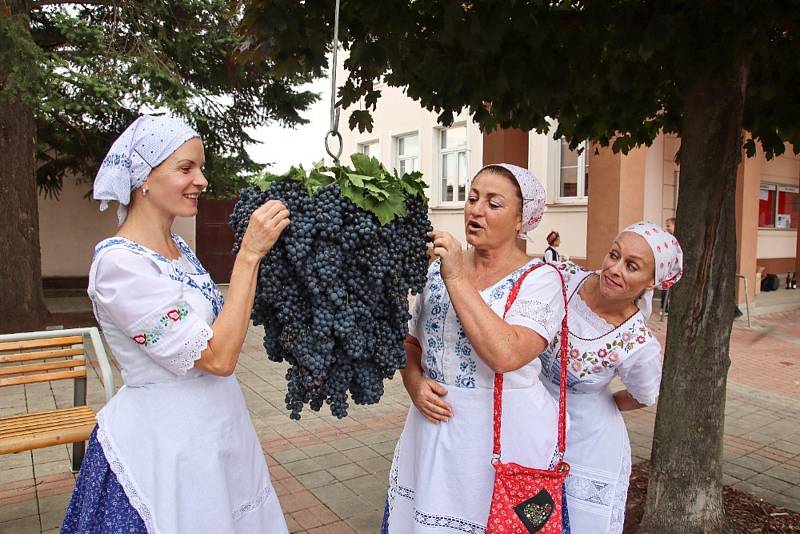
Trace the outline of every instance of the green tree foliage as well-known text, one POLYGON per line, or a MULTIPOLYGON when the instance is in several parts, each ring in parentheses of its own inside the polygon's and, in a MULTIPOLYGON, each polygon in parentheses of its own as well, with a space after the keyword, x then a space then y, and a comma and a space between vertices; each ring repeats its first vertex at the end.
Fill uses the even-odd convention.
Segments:
POLYGON ((0 88, 0 95, 21 93, 38 118, 37 184, 49 194, 58 194, 64 177, 70 175, 92 179, 104 154, 118 134, 142 111, 156 112, 169 111, 186 119, 202 134, 206 151, 210 195, 222 197, 234 195, 246 183, 245 176, 263 168, 246 154, 244 146, 254 142, 247 130, 272 121, 290 126, 306 122, 300 115, 317 96, 294 88, 308 78, 304 75, 274 78, 270 61, 264 60, 243 67, 231 61, 232 50, 240 43, 234 29, 240 17, 225 0, 184 0, 168 2, 147 0, 137 1, 68 3, 43 1, 28 3, 29 28, 33 43, 4 17, 0 15, 0 38, 17 42, 17 46, 0 46, 0 60, 11 66, 11 82, 0 88))
MULTIPOLYGON (((661 131, 681 135, 677 235, 685 252, 685 277, 673 290, 663 376, 653 445, 652 468, 642 532, 662 534, 729 532, 722 504, 721 480, 723 424, 729 344, 735 299, 736 247, 736 174, 743 152, 752 157, 760 144, 768 158, 784 152, 786 142, 800 152, 800 109, 797 105, 800 82, 800 3, 796 1, 630 0, 583 1, 579 0, 381 0, 342 0, 339 43, 349 52, 345 65, 350 75, 338 93, 343 107, 358 103, 361 109, 350 114, 350 128, 372 129, 372 113, 380 95, 376 80, 400 88, 427 109, 438 112, 441 124, 450 125, 455 114, 466 107, 484 131, 511 127, 542 132, 548 130, 547 116, 559 120, 555 137, 566 137, 573 148, 587 138, 624 153, 636 146, 650 143, 661 131)), ((333 29, 333 2, 318 0, 247 0, 241 28, 246 39, 240 50, 241 62, 274 61, 277 72, 287 76, 323 74, 333 29)))
MULTIPOLYGON (((800 3, 795 1, 729 2, 678 0, 664 2, 620 0, 603 2, 565 1, 452 2, 446 0, 388 1, 344 0, 341 7, 341 46, 348 50, 349 78, 338 93, 345 108, 360 101, 373 110, 381 92, 373 82, 382 79, 390 86, 402 87, 425 108, 439 112, 440 123, 449 125, 465 106, 485 131, 511 127, 542 132, 548 129, 546 117, 558 117, 559 128, 555 135, 571 138, 574 147, 587 138, 623 151, 652 141, 659 131, 679 134, 685 99, 695 84, 716 68, 746 60, 748 73, 744 127, 754 135, 747 150, 752 151, 759 141, 768 154, 781 154, 787 140, 800 150, 800 109, 794 104, 800 71, 797 54, 800 37, 800 3)), ((320 0, 261 0, 247 2, 242 28, 248 38, 240 51, 244 60, 267 58, 276 62, 276 72, 289 76, 310 73, 319 77, 326 67, 332 33, 333 3, 320 0)), ((350 127, 371 130, 371 115, 364 111, 352 114, 350 127)))

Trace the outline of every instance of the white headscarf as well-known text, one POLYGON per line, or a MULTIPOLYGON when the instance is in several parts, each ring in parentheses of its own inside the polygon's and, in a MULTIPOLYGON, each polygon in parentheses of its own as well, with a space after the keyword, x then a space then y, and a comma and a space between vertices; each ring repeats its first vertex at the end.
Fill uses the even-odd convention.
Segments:
POLYGON ((144 115, 135 120, 114 143, 102 163, 94 182, 93 195, 95 199, 101 201, 100 211, 107 209, 109 201, 114 200, 119 202, 117 213, 120 226, 125 219, 132 191, 142 186, 151 171, 166 159, 188 140, 200 135, 182 120, 165 116, 154 116, 144 115))
POLYGON ((527 239, 527 233, 537 227, 542 219, 544 212, 546 197, 546 193, 544 188, 538 179, 527 169, 515 165, 504 163, 497 163, 484 166, 475 176, 479 175, 482 172, 493 167, 500 167, 511 173, 519 185, 522 197, 522 225, 517 237, 523 239, 527 239))
MULTIPOLYGON (((658 225, 645 221, 641 221, 624 229, 623 232, 631 232, 643 237, 651 248, 655 259, 655 288, 662 290, 668 289, 680 279, 683 273, 683 252, 676 238, 671 234, 658 225)), ((652 308, 653 290, 649 290, 638 300, 637 304, 645 317, 649 318, 652 308)))

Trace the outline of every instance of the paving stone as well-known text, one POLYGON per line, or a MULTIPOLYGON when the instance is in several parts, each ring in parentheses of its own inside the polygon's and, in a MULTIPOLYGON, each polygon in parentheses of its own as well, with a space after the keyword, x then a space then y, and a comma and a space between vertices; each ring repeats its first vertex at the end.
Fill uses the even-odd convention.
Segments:
POLYGON ((374 510, 376 511, 365 512, 357 515, 346 520, 347 524, 360 534, 373 534, 380 531, 381 524, 383 517, 383 510, 374 510))
MULTIPOLYGON (((19 502, 11 503, 0 506, 0 527, 3 523, 15 520, 38 515, 38 507, 36 499, 29 499, 19 502)), ((2 528, 0 528, 0 532, 2 532, 2 528)))
POLYGON ((338 480, 343 481, 364 475, 368 473, 366 470, 356 463, 352 463, 328 469, 328 472, 338 480))
POLYGON ((351 463, 351 459, 346 456, 340 452, 336 452, 328 454, 315 458, 315 461, 324 468, 328 469, 351 463))
POLYGON ((793 485, 786 482, 768 475, 759 473, 747 480, 747 482, 775 493, 780 493, 785 491, 793 485))
POLYGON ((764 474, 783 481, 795 486, 800 486, 800 470, 794 469, 788 469, 782 466, 776 466, 764 472, 764 474))
POLYGON ((324 443, 320 443, 318 444, 312 445, 304 447, 301 449, 308 457, 312 458, 329 454, 337 452, 335 448, 328 444, 324 443))
POLYGON ((4 534, 25 534, 40 533, 40 522, 38 516, 29 516, 26 517, 7 522, 0 523, 0 531, 4 534))
POLYGON ((279 463, 284 464, 294 462, 298 460, 305 459, 309 457, 302 449, 292 447, 287 449, 274 452, 272 455, 279 463))
POLYGON ((346 437, 348 438, 343 438, 330 442, 330 445, 339 451, 343 451, 364 446, 361 442, 351 437, 346 437))
POLYGON ((758 472, 762 472, 772 468, 779 464, 774 461, 759 456, 745 455, 731 460, 731 464, 734 464, 738 466, 744 467, 752 471, 758 472))
POLYGON ((323 467, 314 459, 307 458, 305 459, 283 464, 283 467, 290 473, 296 477, 297 476, 323 469, 323 467))
POLYGON ((298 476, 297 479, 305 488, 311 489, 327 485, 335 481, 335 477, 329 472, 325 470, 321 470, 298 476))
POLYGON ((368 446, 361 446, 355 448, 343 451, 344 455, 354 461, 360 461, 373 458, 380 454, 368 446))
POLYGON ((370 509, 366 503, 351 490, 340 482, 327 486, 311 490, 322 503, 338 516, 345 519, 361 513, 366 509, 370 509))

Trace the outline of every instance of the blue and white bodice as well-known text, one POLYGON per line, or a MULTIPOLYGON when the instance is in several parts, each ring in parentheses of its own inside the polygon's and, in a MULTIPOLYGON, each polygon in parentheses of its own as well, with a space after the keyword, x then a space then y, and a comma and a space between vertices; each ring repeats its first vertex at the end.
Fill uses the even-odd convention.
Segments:
MULTIPOLYGON (((494 372, 474 350, 453 307, 440 273, 440 260, 436 260, 429 268, 426 285, 422 293, 417 296, 411 310, 412 317, 409 323, 409 333, 419 340, 422 350, 422 367, 427 376, 441 383, 461 388, 493 388, 494 372)), ((523 282, 516 300, 506 316, 507 323, 532 329, 549 343, 559 333, 564 311, 560 276, 554 269, 544 266, 532 272, 523 282)), ((480 292, 482 298, 498 316, 502 316, 512 286, 525 271, 541 260, 532 260, 480 292)), ((537 358, 517 371, 506 373, 504 387, 509 388, 529 387, 537 383, 541 366, 537 358)))

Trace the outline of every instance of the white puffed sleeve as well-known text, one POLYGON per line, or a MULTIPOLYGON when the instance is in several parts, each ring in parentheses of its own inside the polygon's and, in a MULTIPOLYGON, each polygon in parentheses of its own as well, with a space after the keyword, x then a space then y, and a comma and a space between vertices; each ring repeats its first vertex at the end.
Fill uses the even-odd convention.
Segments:
POLYGON ((621 362, 617 368, 617 372, 622 382, 633 397, 639 402, 648 406, 655 404, 658 397, 662 370, 661 351, 661 345, 654 337, 647 343, 621 362))
POLYGON ((513 325, 519 325, 532 329, 549 343, 560 333, 563 318, 565 311, 561 277, 552 266, 543 265, 528 275, 523 281, 516 299, 506 315, 506 323, 513 325))
POLYGON ((142 351, 164 368, 177 375, 185 374, 200 357, 213 333, 209 325, 183 299, 183 284, 162 273, 152 259, 125 249, 115 248, 106 251, 97 259, 93 279, 89 293, 94 302, 115 325, 141 347, 142 351))

